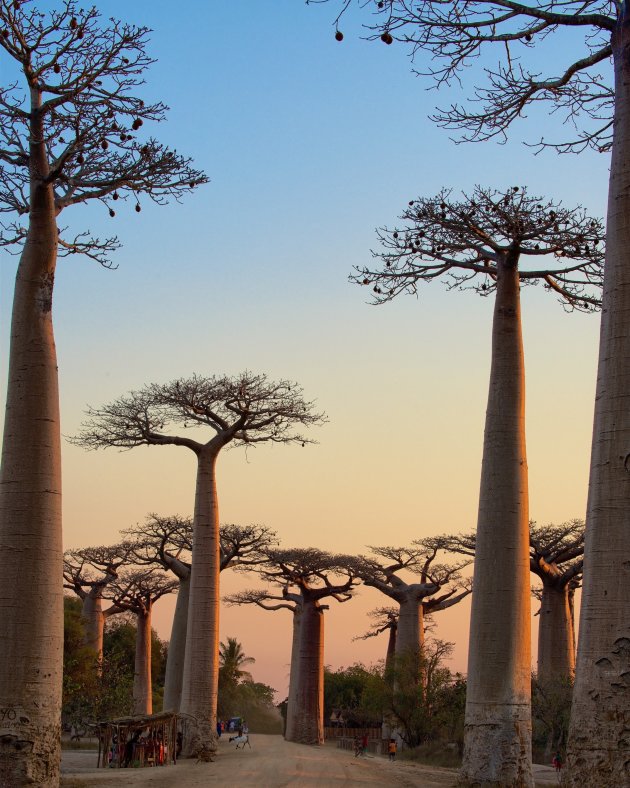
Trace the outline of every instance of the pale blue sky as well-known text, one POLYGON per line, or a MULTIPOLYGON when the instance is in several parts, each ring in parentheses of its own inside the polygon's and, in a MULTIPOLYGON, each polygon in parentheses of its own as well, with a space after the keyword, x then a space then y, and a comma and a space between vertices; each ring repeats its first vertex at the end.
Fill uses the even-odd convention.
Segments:
MULTIPOLYGON (((284 543, 358 552, 368 544, 405 544, 425 534, 469 529, 475 524, 482 434, 488 371, 491 301, 434 285, 379 309, 365 305, 366 292, 346 281, 352 266, 368 261, 377 224, 393 223, 409 199, 450 187, 526 185, 535 193, 582 204, 597 216, 605 213, 608 156, 586 153, 578 158, 546 152, 536 157, 521 141, 561 131, 544 111, 519 125, 508 144, 454 145, 445 132, 426 120, 436 103, 447 104, 465 92, 437 94, 412 74, 403 48, 361 41, 358 21, 347 20, 344 43, 334 41, 333 6, 308 6, 295 0, 172 3, 138 0, 133 3, 99 1, 104 16, 118 16, 153 28, 151 51, 158 60, 147 75, 146 95, 164 100, 171 108, 168 122, 150 132, 192 157, 212 180, 179 206, 159 208, 144 201, 141 215, 124 207, 112 221, 100 205, 73 211, 61 223, 105 234, 113 228, 125 246, 113 258, 120 268, 110 272, 83 258, 60 261, 54 300, 64 434, 75 432, 86 404, 98 405, 145 383, 191 374, 235 373, 245 368, 299 381, 331 419, 317 434, 320 446, 230 452, 220 459, 221 519, 233 522, 264 522, 279 532, 284 543)), ((584 515, 599 318, 565 314, 552 295, 530 287, 524 295, 532 517, 543 523, 584 515)), ((108 541, 150 511, 191 513, 194 477, 193 459, 172 448, 89 454, 64 445, 65 540, 68 547, 108 541)), ((221 636, 238 636, 257 661, 255 677, 281 687, 288 659, 289 621, 283 615, 227 610, 221 636), (264 625, 267 638, 253 636, 264 625)), ((336 666, 379 657, 386 644, 372 641, 351 645, 350 636, 366 629, 362 613, 384 601, 366 589, 357 601, 329 613, 328 661, 336 666)), ((5 380, 14 259, 2 252, 0 285, 2 376, 5 380)), ((454 666, 465 668, 465 611, 443 614, 439 636, 458 640, 454 666)), ((5 60, 0 60, 2 84, 12 78, 5 60)), ((164 611, 158 629, 166 637, 169 625, 164 611)), ((242 581, 224 576, 227 591, 242 581)), ((552 52, 560 61, 568 40, 552 52)))

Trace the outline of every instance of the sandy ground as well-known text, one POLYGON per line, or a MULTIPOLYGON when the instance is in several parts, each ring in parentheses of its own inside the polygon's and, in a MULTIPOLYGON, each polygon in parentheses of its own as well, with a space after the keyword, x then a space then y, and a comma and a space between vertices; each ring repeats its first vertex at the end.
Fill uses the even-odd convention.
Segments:
MULTIPOLYGON (((455 771, 400 761, 393 763, 384 758, 369 756, 357 759, 351 752, 335 748, 333 744, 318 748, 289 743, 279 736, 251 735, 252 749, 238 750, 224 738, 220 740, 216 761, 210 764, 200 764, 190 761, 180 761, 176 766, 138 769, 95 769, 96 751, 64 751, 62 761, 62 788, 82 788, 124 786, 159 788, 205 788, 209 785, 244 788, 282 788, 286 786, 298 786, 304 788, 343 786, 381 786, 407 788, 455 788, 457 775, 455 771)), ((537 767, 537 786, 556 785, 555 774, 547 767, 537 767)))

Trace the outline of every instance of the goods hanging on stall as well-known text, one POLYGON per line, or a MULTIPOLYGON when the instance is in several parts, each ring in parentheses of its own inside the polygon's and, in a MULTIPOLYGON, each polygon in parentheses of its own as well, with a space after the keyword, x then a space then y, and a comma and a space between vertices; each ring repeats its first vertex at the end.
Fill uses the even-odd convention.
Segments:
POLYGON ((127 717, 98 723, 99 740, 98 767, 123 768, 127 767, 166 766, 171 762, 176 764, 178 744, 178 718, 176 713, 164 712, 152 715, 127 717))

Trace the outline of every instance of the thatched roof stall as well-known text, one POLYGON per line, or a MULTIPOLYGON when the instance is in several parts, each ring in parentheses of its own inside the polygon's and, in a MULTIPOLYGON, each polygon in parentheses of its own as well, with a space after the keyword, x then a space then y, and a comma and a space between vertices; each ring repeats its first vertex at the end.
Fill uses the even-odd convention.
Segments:
POLYGON ((99 737, 98 767, 108 767, 153 766, 175 764, 177 756, 177 728, 178 718, 176 714, 171 712, 163 712, 154 715, 126 717, 98 723, 99 737))

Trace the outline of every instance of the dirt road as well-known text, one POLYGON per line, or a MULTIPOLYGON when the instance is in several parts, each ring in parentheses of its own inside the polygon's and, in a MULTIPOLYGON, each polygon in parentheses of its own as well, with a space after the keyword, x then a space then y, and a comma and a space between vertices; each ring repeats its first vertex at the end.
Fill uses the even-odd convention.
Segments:
MULTIPOLYGON (((377 786, 391 788, 454 788, 457 776, 455 771, 400 761, 389 763, 385 758, 375 757, 355 758, 351 752, 337 749, 332 745, 313 747, 286 742, 281 736, 251 735, 251 749, 239 750, 225 738, 221 739, 216 761, 210 764, 200 764, 190 761, 181 761, 174 767, 135 769, 95 769, 96 755, 94 751, 64 751, 62 763, 62 788, 127 788, 206 788, 211 785, 244 788, 320 788, 377 786)), ((536 767, 539 771, 536 776, 538 786, 555 785, 555 777, 547 767, 536 767)))
POLYGON ((430 768, 402 762, 390 763, 386 759, 373 757, 355 758, 351 752, 336 749, 331 745, 320 748, 288 743, 280 736, 251 735, 252 748, 236 751, 235 746, 222 737, 216 761, 210 764, 200 764, 182 760, 175 767, 135 769, 95 769, 96 753, 88 751, 64 751, 62 764, 63 776, 62 788, 112 788, 116 785, 143 788, 205 788, 212 784, 243 788, 283 788, 287 786, 314 787, 390 786, 404 788, 452 788, 456 783, 456 774, 449 770, 430 768))

